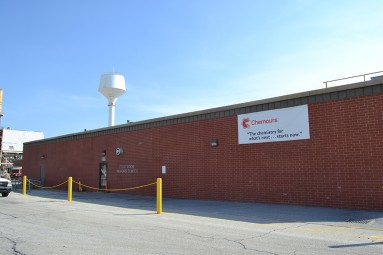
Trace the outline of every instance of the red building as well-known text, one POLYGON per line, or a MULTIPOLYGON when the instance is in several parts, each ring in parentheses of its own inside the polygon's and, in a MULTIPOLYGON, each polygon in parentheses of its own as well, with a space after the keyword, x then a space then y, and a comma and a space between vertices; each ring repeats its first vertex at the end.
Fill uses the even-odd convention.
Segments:
MULTIPOLYGON (((33 179, 42 179, 47 186, 63 182, 70 176, 89 186, 104 187, 107 178, 108 188, 127 188, 154 182, 157 177, 162 177, 165 197, 293 204, 349 208, 383 210, 383 79, 295 94, 274 98, 127 124, 31 142, 24 144, 23 173, 33 179), (106 152, 105 163, 101 154, 106 152), (106 177, 101 173, 106 170, 106 177)), ((155 195, 155 186, 134 190, 136 194, 155 195)))

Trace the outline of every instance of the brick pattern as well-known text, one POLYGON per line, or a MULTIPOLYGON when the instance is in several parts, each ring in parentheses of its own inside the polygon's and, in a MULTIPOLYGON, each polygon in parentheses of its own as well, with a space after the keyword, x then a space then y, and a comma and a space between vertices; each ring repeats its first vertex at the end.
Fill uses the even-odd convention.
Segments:
MULTIPOLYGON (((76 180, 81 179, 82 183, 97 187, 99 183, 99 166, 102 150, 107 150, 108 174, 109 188, 126 188, 154 182, 157 177, 163 177, 164 196, 182 198, 294 204, 349 208, 383 210, 383 159, 382 155, 383 135, 383 94, 375 94, 367 96, 363 96, 309 104, 310 133, 311 139, 305 140, 239 145, 237 131, 237 116, 230 116, 162 126, 100 136, 87 137, 77 140, 28 145, 24 150, 24 173, 32 178, 39 178, 39 166, 44 163, 45 171, 46 185, 52 185, 62 181, 71 176, 76 180), (219 147, 210 147, 209 143, 212 137, 218 138, 219 147), (114 150, 121 146, 124 150, 123 155, 117 156, 114 150), (167 171, 166 175, 161 174, 161 165, 166 165, 167 171), (120 172, 128 166, 135 171, 120 172), (39 158, 42 154, 46 155, 45 159, 39 158)), ((155 186, 128 192, 147 195, 155 195, 155 186)))

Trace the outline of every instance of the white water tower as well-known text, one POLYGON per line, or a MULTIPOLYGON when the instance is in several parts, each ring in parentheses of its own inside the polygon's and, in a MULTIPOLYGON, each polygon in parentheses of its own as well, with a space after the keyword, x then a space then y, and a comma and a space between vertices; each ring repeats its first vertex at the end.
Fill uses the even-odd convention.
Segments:
POLYGON ((108 100, 109 114, 109 126, 114 126, 115 114, 115 105, 117 100, 119 96, 123 95, 126 91, 126 89, 125 80, 123 75, 118 73, 106 73, 101 76, 101 77, 98 91, 104 95, 107 99, 108 100))

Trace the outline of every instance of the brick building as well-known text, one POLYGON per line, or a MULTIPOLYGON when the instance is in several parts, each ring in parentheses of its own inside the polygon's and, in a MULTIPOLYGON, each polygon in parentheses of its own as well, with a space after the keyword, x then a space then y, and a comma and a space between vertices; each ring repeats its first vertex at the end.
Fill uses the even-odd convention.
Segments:
MULTIPOLYGON (((268 99, 143 121, 31 142, 24 144, 24 173, 31 178, 44 180, 46 185, 53 185, 65 181, 70 175, 75 180, 81 179, 82 183, 96 187, 105 187, 101 169, 107 169, 108 188, 127 188, 154 182, 157 177, 162 177, 165 197, 293 204, 365 209, 383 210, 383 79, 359 83, 317 90, 268 99), (272 126, 279 120, 273 115, 294 120, 295 131, 307 131, 303 138, 291 138, 294 134, 281 131, 281 139, 272 133, 278 128, 272 126), (270 124, 267 130, 243 133, 245 128, 258 124, 270 124), (307 113, 297 122, 294 115, 301 107, 307 113), (256 114, 264 114, 265 120, 253 119, 261 116, 256 114), (254 134, 254 137, 242 137, 248 134, 254 134), (101 158, 104 151, 106 163, 101 158)), ((138 194, 155 195, 155 186, 133 191, 138 194)))

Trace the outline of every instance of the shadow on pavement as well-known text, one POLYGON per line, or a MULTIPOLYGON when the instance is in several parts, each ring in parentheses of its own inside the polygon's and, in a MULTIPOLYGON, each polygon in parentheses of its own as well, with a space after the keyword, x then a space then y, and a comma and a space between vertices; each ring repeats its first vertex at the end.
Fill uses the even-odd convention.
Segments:
POLYGON ((375 242, 373 243, 363 243, 357 244, 341 245, 329 246, 329 248, 343 248, 358 247, 363 246, 378 245, 382 245, 383 243, 383 242, 375 242))
MULTIPOLYGON (((383 231, 383 211, 378 211, 356 210, 305 206, 274 204, 248 203, 220 201, 165 198, 163 200, 163 209, 164 213, 173 213, 205 217, 262 224, 291 222, 314 223, 325 223, 329 225, 336 223, 337 226, 348 227, 372 228, 383 231)), ((116 193, 92 192, 73 192, 73 201, 126 208, 146 210, 154 212, 145 214, 154 214, 156 210, 156 201, 155 197, 126 194, 116 193)), ((67 192, 54 190, 30 190, 28 194, 30 196, 42 197, 50 199, 67 200, 67 192)))

